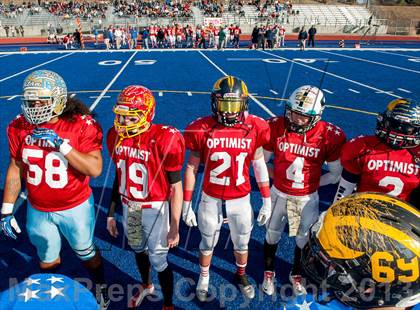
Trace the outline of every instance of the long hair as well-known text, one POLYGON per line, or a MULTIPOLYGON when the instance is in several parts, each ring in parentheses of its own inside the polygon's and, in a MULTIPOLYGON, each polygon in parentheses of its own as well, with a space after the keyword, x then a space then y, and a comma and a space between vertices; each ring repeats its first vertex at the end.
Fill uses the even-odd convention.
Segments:
POLYGON ((76 121, 75 116, 80 115, 85 115, 94 117, 94 115, 90 110, 81 100, 74 98, 67 97, 67 101, 66 106, 63 112, 60 116, 60 118, 66 119, 70 121, 76 121))

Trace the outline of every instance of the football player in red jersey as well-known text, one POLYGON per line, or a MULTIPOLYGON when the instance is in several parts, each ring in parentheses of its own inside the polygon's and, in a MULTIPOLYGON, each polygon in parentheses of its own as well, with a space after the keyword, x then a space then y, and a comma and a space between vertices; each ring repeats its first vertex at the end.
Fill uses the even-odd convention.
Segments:
POLYGON ((95 283, 102 288, 98 301, 102 309, 106 309, 110 303, 106 291, 103 267, 100 253, 93 243, 95 220, 94 202, 91 188, 89 186, 89 179, 100 175, 102 168, 102 130, 93 118, 88 108, 80 102, 67 96, 67 87, 61 76, 54 72, 46 70, 37 70, 26 76, 23 86, 22 114, 18 115, 9 125, 7 129, 11 159, 7 170, 1 216, 1 227, 5 234, 16 239, 15 233, 20 233, 20 229, 13 215, 13 207, 21 189, 21 177, 25 180, 28 195, 27 216, 27 232, 30 240, 37 250, 40 261, 40 267, 43 272, 54 273, 61 262, 60 254, 61 246, 61 232, 92 277, 95 283))
POLYGON ((134 251, 137 264, 143 282, 141 290, 129 300, 129 308, 136 308, 148 294, 153 294, 154 288, 150 274, 151 265, 157 271, 164 299, 164 309, 173 309, 172 299, 173 295, 173 272, 167 261, 168 249, 177 246, 179 239, 179 234, 178 230, 183 198, 181 178, 181 171, 185 154, 185 145, 183 136, 175 128, 151 123, 154 117, 156 104, 153 94, 145 86, 127 86, 119 95, 113 111, 116 115, 114 125, 107 133, 107 145, 113 161, 117 167, 110 210, 107 221, 108 230, 112 236, 116 237, 118 233, 113 213, 118 202, 121 201, 123 207, 124 229, 129 244, 134 251))
POLYGON ((191 151, 185 174, 185 182, 183 212, 183 219, 188 226, 197 226, 197 221, 191 206, 192 194, 195 186, 197 170, 200 164, 204 164, 204 177, 201 200, 198 211, 198 227, 201 233, 200 252, 199 262, 201 271, 196 289, 197 297, 200 301, 206 301, 209 283, 209 271, 213 250, 218 241, 220 229, 224 220, 228 220, 237 268, 236 279, 242 294, 248 298, 253 298, 255 294, 254 288, 249 282, 245 272, 248 258, 248 245, 253 225, 253 213, 250 201, 250 194, 251 186, 249 178, 249 168, 252 161, 256 179, 263 199, 263 206, 257 219, 263 223, 267 221, 271 212, 271 203, 269 191, 269 179, 268 172, 264 159, 262 146, 268 142, 269 136, 269 126, 263 119, 248 113, 248 92, 247 87, 243 81, 233 76, 227 76, 219 79, 214 85, 211 95, 212 116, 197 119, 187 126, 184 134, 187 148, 191 151))
MULTIPOLYGON (((378 115, 375 135, 355 138, 349 141, 343 148, 341 158, 343 169, 338 189, 335 197, 335 201, 352 193, 357 186, 357 192, 371 191, 385 193, 399 198, 408 201, 412 192, 417 191, 420 183, 419 173, 420 163, 420 105, 416 101, 401 98, 393 100, 389 103, 386 110, 378 115)), ((419 201, 414 201, 414 194, 411 202, 419 208, 419 201)))
POLYGON ((321 186, 338 182, 342 168, 339 159, 341 149, 346 140, 345 135, 341 129, 327 122, 320 120, 325 106, 325 99, 322 91, 314 86, 305 85, 298 88, 294 91, 286 103, 284 117, 277 117, 269 120, 271 134, 270 141, 264 148, 264 154, 267 162, 274 154, 273 165, 273 173, 274 177, 271 195, 273 212, 266 226, 266 233, 264 247, 264 275, 263 290, 267 295, 272 295, 275 289, 274 278, 274 259, 281 236, 287 222, 289 223, 289 236, 296 236, 296 243, 293 268, 290 277, 295 294, 303 294, 305 290, 302 284, 300 258, 301 250, 308 240, 308 232, 311 225, 317 220, 319 213, 319 198, 317 190, 321 186), (322 166, 326 161, 330 172, 321 176, 322 166))

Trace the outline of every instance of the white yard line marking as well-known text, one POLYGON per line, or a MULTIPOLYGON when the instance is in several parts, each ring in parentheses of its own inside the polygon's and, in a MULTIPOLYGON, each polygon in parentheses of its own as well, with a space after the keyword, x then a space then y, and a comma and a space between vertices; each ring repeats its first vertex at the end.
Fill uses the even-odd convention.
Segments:
POLYGON ((0 83, 12 78, 18 76, 22 74, 40 67, 50 63, 61 59, 69 56, 73 54, 74 53, 70 53, 53 59, 46 62, 40 64, 27 69, 19 72, 10 76, 4 78, 0 80, 0 83))
POLYGON ((327 89, 323 89, 324 92, 331 94, 333 94, 333 92, 327 89))
POLYGON ((137 52, 136 50, 133 54, 126 62, 123 66, 109 83, 90 107, 90 110, 93 111, 96 107, 100 101, 104 96, 106 93, 115 82, 128 65, 132 59, 136 56, 137 52))
POLYGON ((327 75, 332 76, 338 79, 341 79, 354 84, 373 90, 373 91, 385 93, 393 97, 398 98, 401 96, 396 95, 391 92, 387 92, 385 91, 369 85, 346 78, 333 73, 327 72, 323 70, 316 68, 310 66, 306 64, 294 61, 290 59, 279 56, 275 54, 263 51, 259 51, 260 53, 264 53, 280 59, 293 62, 298 65, 320 72, 327 75))
POLYGON ((272 90, 269 91, 275 95, 279 95, 278 94, 276 91, 272 90))
MULTIPOLYGON (((268 114, 272 117, 273 117, 276 115, 263 104, 251 94, 249 94, 249 97, 259 106, 268 114)), ((203 53, 200 51, 197 52, 200 54, 211 64, 220 72, 225 76, 229 75, 227 74, 218 66, 210 59, 203 53)))
POLYGON ((7 99, 8 101, 12 100, 17 97, 19 96, 17 95, 13 95, 15 96, 12 96, 7 99))
MULTIPOLYGON (((95 98, 99 98, 99 96, 92 96, 88 97, 94 99, 95 98)), ((101 97, 103 98, 111 98, 111 96, 105 96, 107 95, 103 96, 101 97)))
POLYGON ((160 98, 161 97, 163 96, 163 92, 159 92, 158 94, 160 98))
POLYGON ((360 92, 356 90, 349 88, 348 89, 348 90, 355 93, 360 94, 360 92))
POLYGON ((420 58, 418 57, 417 57, 410 55, 397 53, 393 52, 385 51, 377 50, 373 50, 376 52, 386 54, 399 56, 407 58, 420 58))
POLYGON ((406 93, 413 93, 411 91, 401 88, 396 88, 399 90, 406 93))
POLYGON ((351 59, 369 63, 380 65, 385 67, 389 67, 395 69, 406 71, 414 73, 420 74, 420 71, 414 70, 407 68, 402 67, 388 64, 370 60, 365 59, 351 56, 347 55, 343 55, 343 54, 326 51, 320 51, 321 53, 325 53, 334 55, 351 59))
POLYGON ((187 93, 188 96, 192 96, 192 94, 189 90, 187 93))

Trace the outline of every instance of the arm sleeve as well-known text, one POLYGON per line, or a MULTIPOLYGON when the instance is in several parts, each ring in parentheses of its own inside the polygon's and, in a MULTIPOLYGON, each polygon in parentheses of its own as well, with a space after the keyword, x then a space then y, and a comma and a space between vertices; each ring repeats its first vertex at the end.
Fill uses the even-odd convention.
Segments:
POLYGON ((327 162, 328 168, 329 168, 329 172, 321 176, 320 181, 320 186, 324 186, 329 184, 333 184, 337 183, 340 179, 340 176, 342 172, 342 167, 340 161, 338 159, 332 162, 327 162))
POLYGON ((338 188, 335 196, 334 201, 335 202, 353 193, 354 189, 355 189, 359 179, 359 176, 354 174, 344 169, 343 170, 338 188))

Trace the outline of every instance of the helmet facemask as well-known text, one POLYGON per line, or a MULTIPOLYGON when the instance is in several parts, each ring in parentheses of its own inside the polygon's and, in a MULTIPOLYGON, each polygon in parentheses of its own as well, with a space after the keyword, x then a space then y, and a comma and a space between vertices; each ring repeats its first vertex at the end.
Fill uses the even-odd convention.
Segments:
POLYGON ((233 126, 237 124, 243 124, 245 117, 245 111, 247 110, 247 106, 246 99, 236 98, 235 97, 229 98, 221 98, 216 94, 212 100, 213 111, 218 122, 224 125, 229 127, 233 126))
POLYGON ((46 70, 39 70, 32 73, 25 79, 23 87, 23 97, 21 107, 24 115, 27 121, 32 124, 37 125, 48 122, 53 118, 62 114, 67 102, 67 88, 63 79, 56 73, 46 70))
POLYGON ((113 112, 116 114, 114 121, 114 127, 118 134, 122 138, 130 138, 141 134, 149 129, 150 124, 147 119, 146 111, 141 110, 137 109, 130 109, 129 107, 122 105, 117 105, 113 108, 113 112), (133 122, 128 125, 125 118, 132 118, 133 122))
POLYGON ((305 85, 295 90, 287 101, 286 103, 284 115, 287 129, 298 134, 303 134, 313 128, 321 118, 322 113, 325 107, 325 99, 322 91, 316 87, 308 85, 305 85), (295 119, 303 117, 308 118, 308 120, 305 124, 301 124, 295 119))
POLYGON ((385 113, 379 113, 377 119, 377 123, 375 133, 379 138, 394 149, 411 148, 415 147, 420 145, 420 126, 416 126, 409 123, 398 120, 390 116, 385 113))

